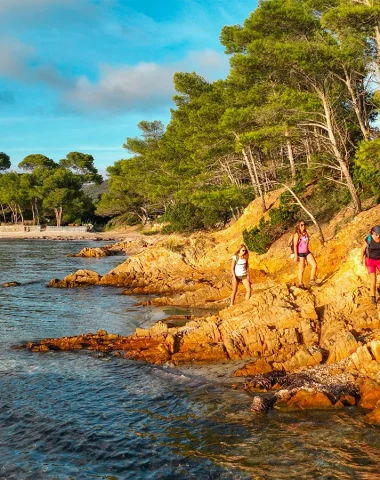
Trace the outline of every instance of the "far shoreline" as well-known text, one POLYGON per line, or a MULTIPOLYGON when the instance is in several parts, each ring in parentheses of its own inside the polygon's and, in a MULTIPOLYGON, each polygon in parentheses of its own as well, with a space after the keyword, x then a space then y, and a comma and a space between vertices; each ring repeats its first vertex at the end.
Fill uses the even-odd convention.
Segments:
POLYGON ((98 232, 92 231, 84 232, 62 231, 44 231, 40 232, 36 231, 29 232, 23 231, 0 232, 0 241, 5 239, 8 240, 17 239, 22 240, 45 240, 78 241, 112 241, 116 242, 123 241, 135 241, 143 239, 147 241, 147 237, 138 231, 137 231, 135 227, 131 227, 120 230, 107 232, 98 232))

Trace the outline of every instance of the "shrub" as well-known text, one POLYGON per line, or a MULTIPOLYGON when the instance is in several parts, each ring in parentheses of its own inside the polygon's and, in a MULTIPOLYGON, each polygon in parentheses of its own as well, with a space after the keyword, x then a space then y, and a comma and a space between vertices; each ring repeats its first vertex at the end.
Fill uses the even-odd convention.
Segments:
POLYGON ((203 228, 201 210, 190 203, 178 203, 178 204, 169 206, 164 214, 161 218, 161 221, 171 223, 163 227, 162 233, 188 232, 203 228))

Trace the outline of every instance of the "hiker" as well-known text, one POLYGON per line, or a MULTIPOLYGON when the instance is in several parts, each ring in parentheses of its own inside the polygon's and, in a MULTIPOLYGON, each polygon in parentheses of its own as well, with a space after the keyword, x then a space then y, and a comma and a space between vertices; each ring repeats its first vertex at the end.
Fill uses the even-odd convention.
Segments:
MULTIPOLYGON (((363 265, 367 267, 367 270, 370 276, 370 291, 371 303, 375 304, 377 303, 376 298, 377 270, 380 272, 380 226, 378 224, 372 228, 370 235, 366 239, 363 245, 362 252, 362 261, 363 265)), ((377 292, 380 296, 380 288, 377 288, 377 292)))
POLYGON ((235 299, 238 288, 240 282, 244 285, 246 292, 245 299, 248 300, 251 294, 251 288, 249 274, 249 269, 248 260, 249 256, 248 249, 245 244, 241 244, 239 248, 234 255, 232 261, 232 292, 230 306, 234 304, 235 299))
POLYGON ((293 235, 293 243, 294 261, 299 264, 298 277, 298 284, 299 288, 305 288, 303 281, 303 275, 305 268, 306 261, 311 267, 311 273, 310 277, 309 286, 315 286, 316 284, 315 278, 316 274, 317 266, 315 259, 313 255, 309 249, 309 242, 310 238, 308 233, 306 229, 305 222, 301 220, 297 222, 295 232, 293 235))

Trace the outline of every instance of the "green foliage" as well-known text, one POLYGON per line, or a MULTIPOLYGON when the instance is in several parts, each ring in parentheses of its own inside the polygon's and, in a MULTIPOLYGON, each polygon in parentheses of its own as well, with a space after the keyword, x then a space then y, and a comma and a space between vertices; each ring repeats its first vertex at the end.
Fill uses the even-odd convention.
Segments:
POLYGON ((165 225, 162 230, 162 233, 167 234, 175 232, 189 232, 198 230, 204 227, 202 211, 201 209, 190 203, 177 203, 179 204, 169 206, 160 221, 171 223, 169 225, 165 225))
POLYGON ((245 229, 243 232, 243 239, 249 250, 257 253, 260 255, 265 253, 275 239, 272 232, 269 222, 264 222, 266 223, 261 225, 261 228, 255 227, 250 230, 245 229))
POLYGON ((92 155, 86 154, 79 152, 71 152, 66 155, 66 158, 59 161, 59 165, 66 169, 69 169, 82 179, 82 183, 88 183, 93 182, 99 185, 102 181, 102 177, 98 173, 98 171, 94 165, 94 159, 92 155))
POLYGON ((41 154, 31 154, 27 156, 18 165, 19 168, 28 171, 32 171, 38 168, 53 169, 57 167, 57 164, 51 159, 41 154))
POLYGON ((380 137, 371 141, 364 141, 360 144, 355 156, 354 177, 355 181, 364 192, 365 196, 374 196, 380 201, 380 137))
MULTIPOLYGON (((272 243, 280 237, 295 221, 295 219, 299 211, 299 206, 291 204, 293 198, 289 192, 285 192, 280 195, 280 203, 278 208, 272 208, 269 212, 269 220, 265 220, 263 216, 260 220, 259 225, 249 230, 245 229, 243 232, 243 238, 249 250, 257 253, 261 255, 267 252, 272 243)), ((299 192, 305 187, 299 181, 298 188, 299 192)))
POLYGON ((17 223, 25 218, 33 218, 35 223, 41 223, 46 218, 55 217, 57 226, 62 222, 81 223, 82 217, 93 218, 94 212, 94 206, 91 200, 82 189, 84 183, 90 173, 96 175, 96 170, 92 165, 93 159, 86 158, 68 153, 67 159, 77 164, 63 162, 58 164, 42 154, 33 154, 27 156, 18 166, 27 173, 9 172, 0 176, 0 204, 2 202, 5 219, 17 223), (79 165, 79 160, 87 161, 84 165, 79 165))
POLYGON ((184 249, 184 242, 176 238, 170 237, 169 237, 167 241, 163 242, 163 247, 173 252, 178 253, 182 253, 184 249))
POLYGON ((4 152, 0 152, 0 171, 6 170, 10 168, 11 164, 10 157, 6 154, 4 152))

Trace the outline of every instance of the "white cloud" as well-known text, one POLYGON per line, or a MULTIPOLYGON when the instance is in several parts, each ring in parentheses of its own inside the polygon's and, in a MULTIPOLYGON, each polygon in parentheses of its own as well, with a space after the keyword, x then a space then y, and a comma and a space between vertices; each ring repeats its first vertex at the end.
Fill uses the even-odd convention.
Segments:
POLYGON ((0 37, 0 76, 3 76, 27 83, 40 82, 55 88, 63 88, 67 87, 71 84, 71 80, 63 77, 53 65, 39 64, 39 56, 37 50, 31 45, 26 44, 15 38, 10 38, 0 37), (31 61, 34 65, 30 65, 31 61))
POLYGON ((24 14, 31 10, 34 12, 38 9, 44 9, 51 6, 62 5, 67 5, 75 2, 73 0, 0 0, 0 14, 10 14, 15 15, 24 14))
POLYGON ((126 66, 114 67, 106 64, 100 67, 99 82, 93 83, 85 76, 80 77, 74 86, 66 91, 63 98, 64 104, 70 106, 77 111, 115 111, 136 108, 150 109, 169 102, 174 92, 173 81, 173 74, 178 71, 195 71, 211 80, 218 78, 227 72, 228 60, 224 55, 212 50, 206 50, 199 52, 191 52, 182 60, 176 63, 160 65, 156 63, 140 63, 135 66, 126 66))
POLYGON ((4 75, 10 77, 22 79, 26 78, 28 71, 26 64, 27 60, 35 55, 36 51, 32 46, 23 43, 17 39, 3 38, 0 37, 0 75, 4 75))

